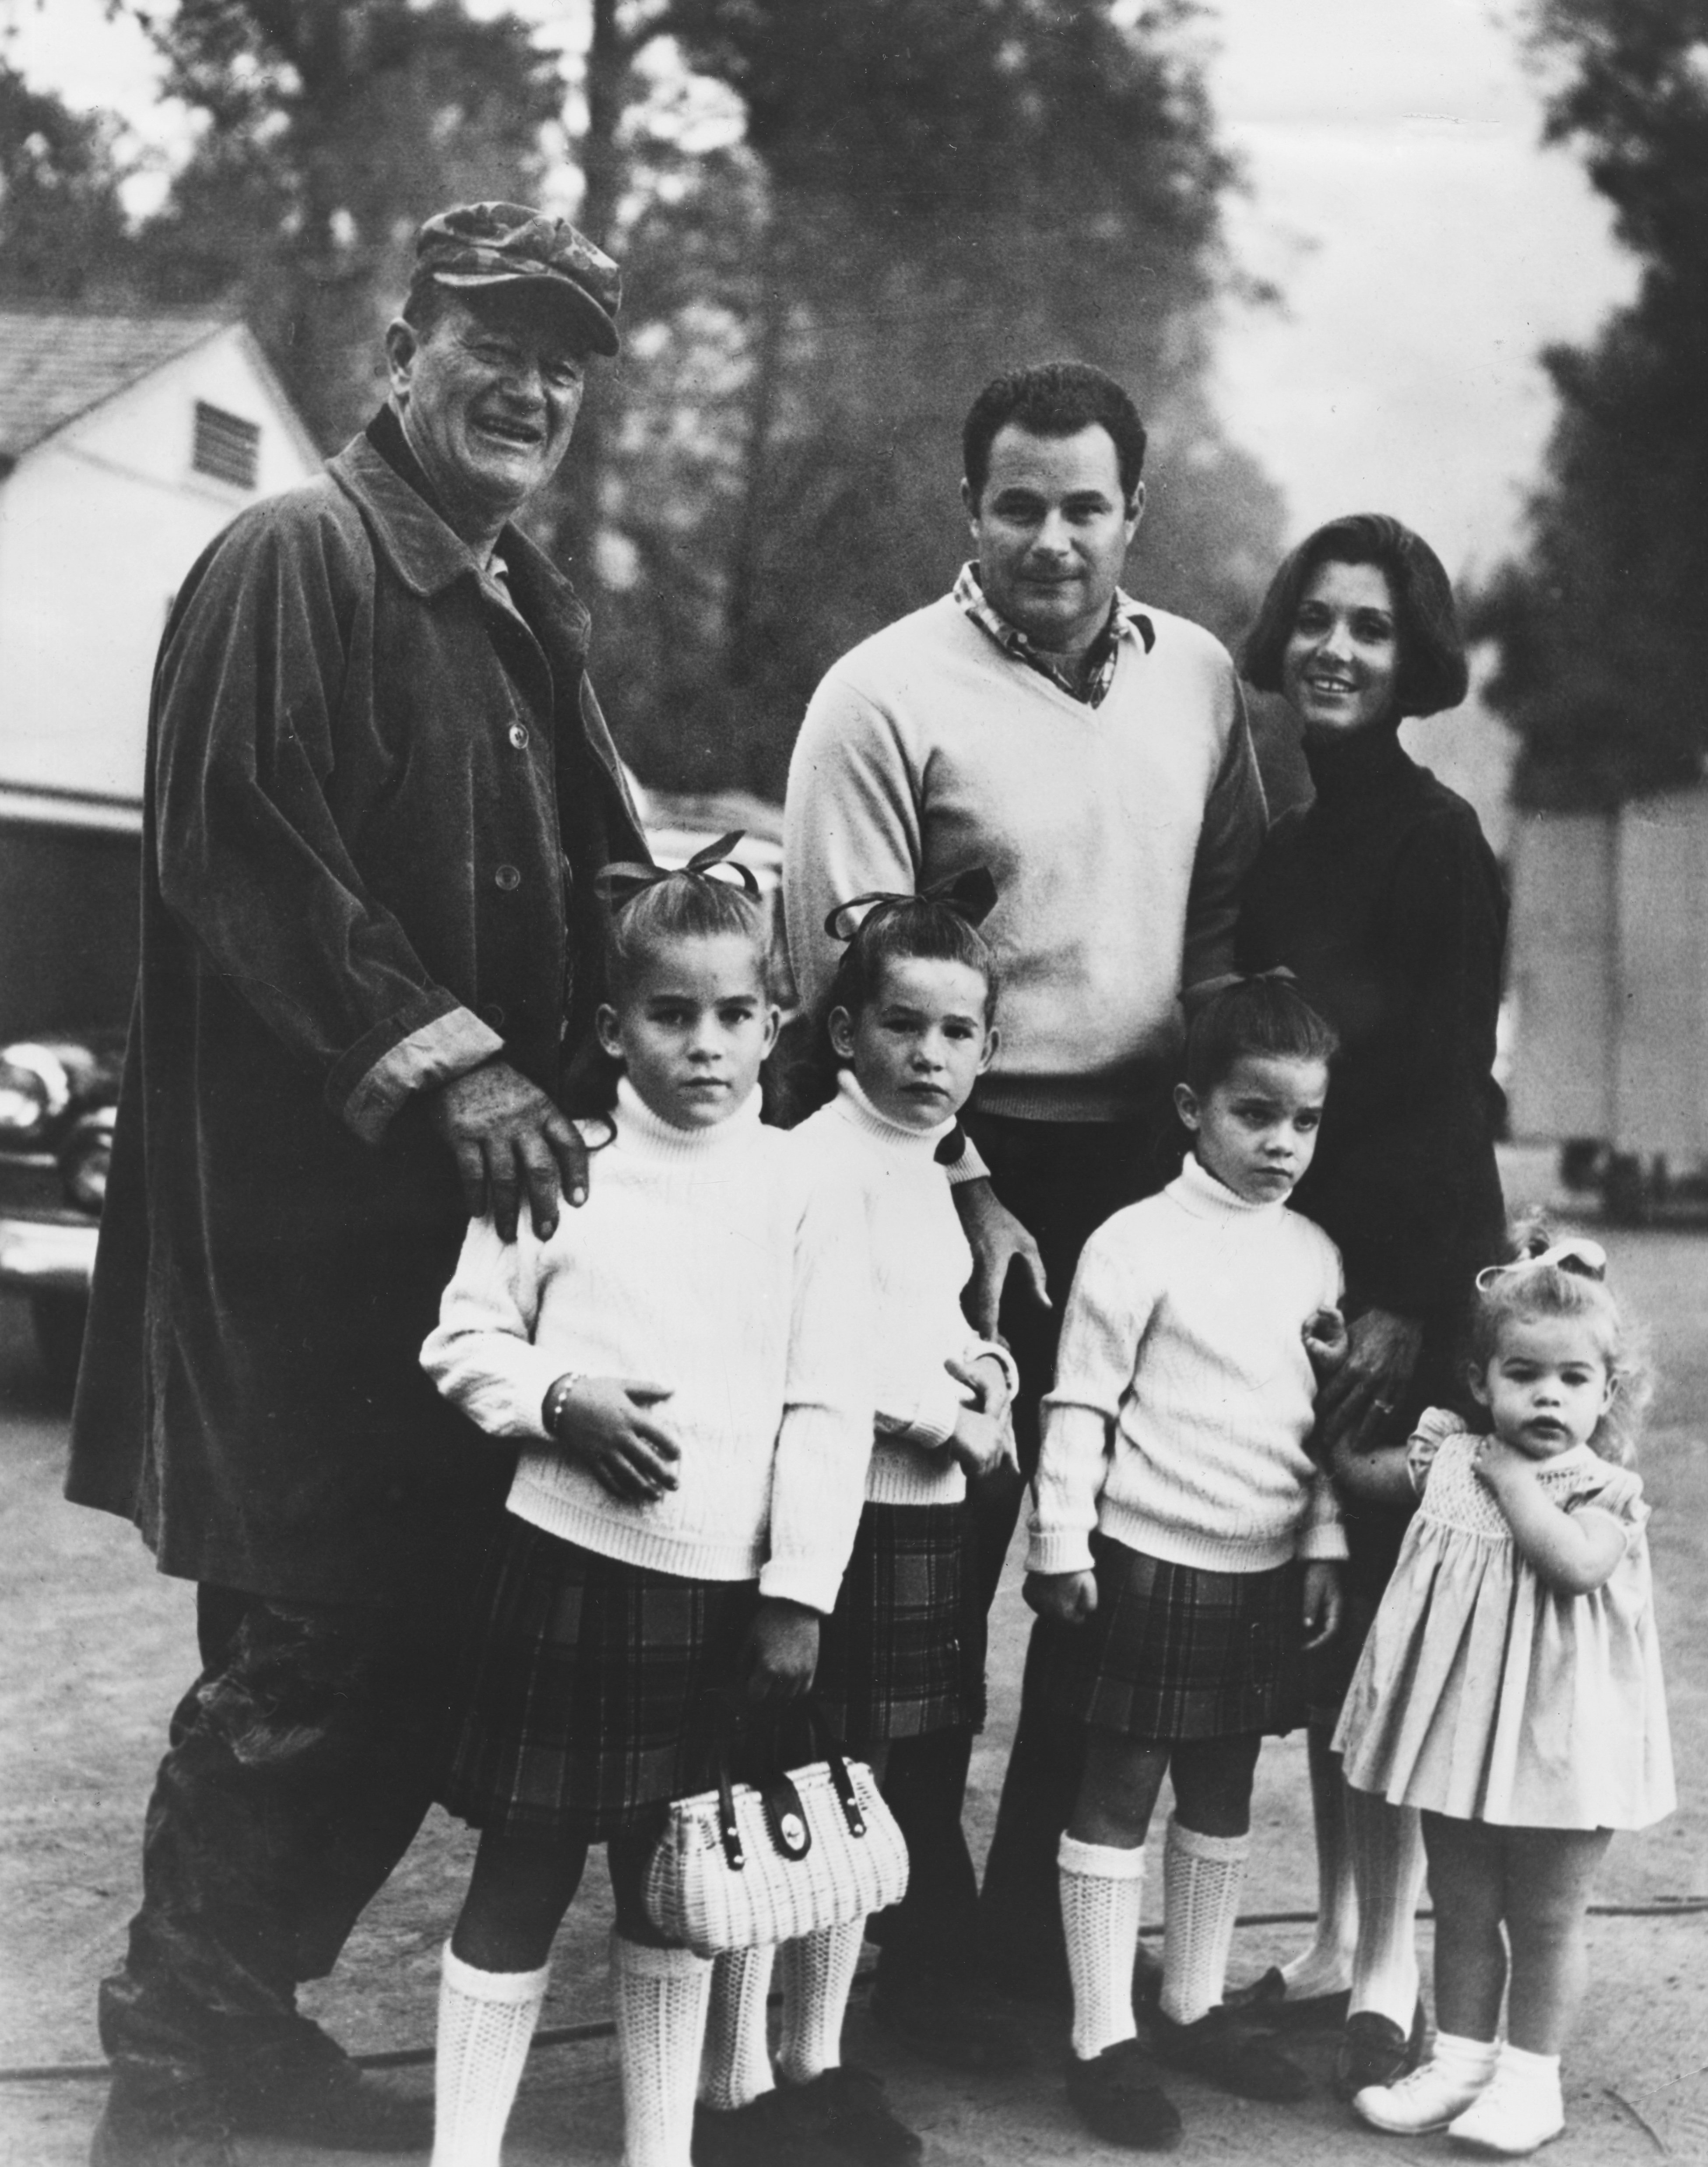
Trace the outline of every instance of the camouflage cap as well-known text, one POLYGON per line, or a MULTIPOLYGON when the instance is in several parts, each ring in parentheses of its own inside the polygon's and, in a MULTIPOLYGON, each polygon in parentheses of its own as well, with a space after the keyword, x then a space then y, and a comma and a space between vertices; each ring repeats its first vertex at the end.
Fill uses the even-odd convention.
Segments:
POLYGON ((426 220, 416 236, 416 268, 447 288, 470 289, 523 282, 551 288, 563 295, 595 352, 614 356, 620 343, 615 320, 620 305, 621 275, 617 264, 566 221, 522 205, 503 202, 481 202, 455 206, 426 220))

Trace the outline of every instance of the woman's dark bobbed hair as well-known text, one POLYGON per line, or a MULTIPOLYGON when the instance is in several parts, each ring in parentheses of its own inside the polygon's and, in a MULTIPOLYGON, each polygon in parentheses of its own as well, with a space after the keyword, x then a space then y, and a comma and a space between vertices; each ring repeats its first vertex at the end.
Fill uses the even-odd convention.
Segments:
POLYGON ((1415 532, 1389 516, 1367 513, 1338 517, 1314 531, 1282 561, 1273 579, 1240 654, 1241 673, 1255 689, 1280 692, 1283 658, 1304 591, 1314 572, 1325 562, 1372 565, 1385 573, 1394 599, 1399 659, 1395 707, 1399 716, 1426 716, 1458 706, 1466 696, 1469 676, 1450 580, 1437 555, 1415 532))

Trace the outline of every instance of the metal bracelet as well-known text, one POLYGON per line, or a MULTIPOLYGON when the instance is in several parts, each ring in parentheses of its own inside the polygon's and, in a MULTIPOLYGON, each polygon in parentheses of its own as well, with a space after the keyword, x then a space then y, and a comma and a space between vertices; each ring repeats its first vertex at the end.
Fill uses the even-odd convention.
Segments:
POLYGON ((564 1373, 548 1387, 542 1406, 542 1421, 547 1435, 555 1439, 559 1436, 559 1423, 564 1403, 581 1380, 578 1373, 564 1373))

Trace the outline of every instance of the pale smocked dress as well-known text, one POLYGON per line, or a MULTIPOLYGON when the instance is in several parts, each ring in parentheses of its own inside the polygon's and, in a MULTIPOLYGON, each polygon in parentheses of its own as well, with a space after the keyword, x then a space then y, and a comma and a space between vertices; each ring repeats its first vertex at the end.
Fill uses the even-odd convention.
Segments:
POLYGON ((1452 1415, 1430 1409, 1415 1438, 1414 1466, 1428 1463, 1422 1497, 1350 1688, 1334 1741, 1354 1788, 1452 1817, 1514 1826, 1570 1829, 1639 1828, 1664 1817, 1676 1804, 1640 1479, 1580 1446, 1537 1465, 1541 1487, 1566 1510, 1591 1504, 1614 1515, 1628 1530, 1625 1553, 1607 1583, 1581 1596, 1550 1591, 1521 1556, 1494 1497, 1473 1470, 1478 1439, 1452 1415))

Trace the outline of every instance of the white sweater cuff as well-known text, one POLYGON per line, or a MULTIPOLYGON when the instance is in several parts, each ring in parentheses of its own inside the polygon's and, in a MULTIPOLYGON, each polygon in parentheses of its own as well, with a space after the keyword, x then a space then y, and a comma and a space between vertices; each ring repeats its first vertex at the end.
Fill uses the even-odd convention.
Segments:
POLYGON ((964 1358, 969 1364, 984 1356, 996 1360, 1005 1374, 1011 1399, 1018 1394, 1020 1385, 1018 1363, 1007 1347, 997 1341, 976 1340, 970 1343, 964 1358))
POLYGON ((964 1144, 960 1158, 945 1167, 944 1171, 951 1187, 977 1180, 989 1180, 989 1169, 982 1160, 970 1136, 963 1131, 964 1144))
POLYGON ((1086 1532, 1075 1529, 1042 1529, 1034 1523, 1030 1529, 1025 1566, 1025 1571, 1048 1576, 1093 1570, 1093 1562, 1086 1532))

